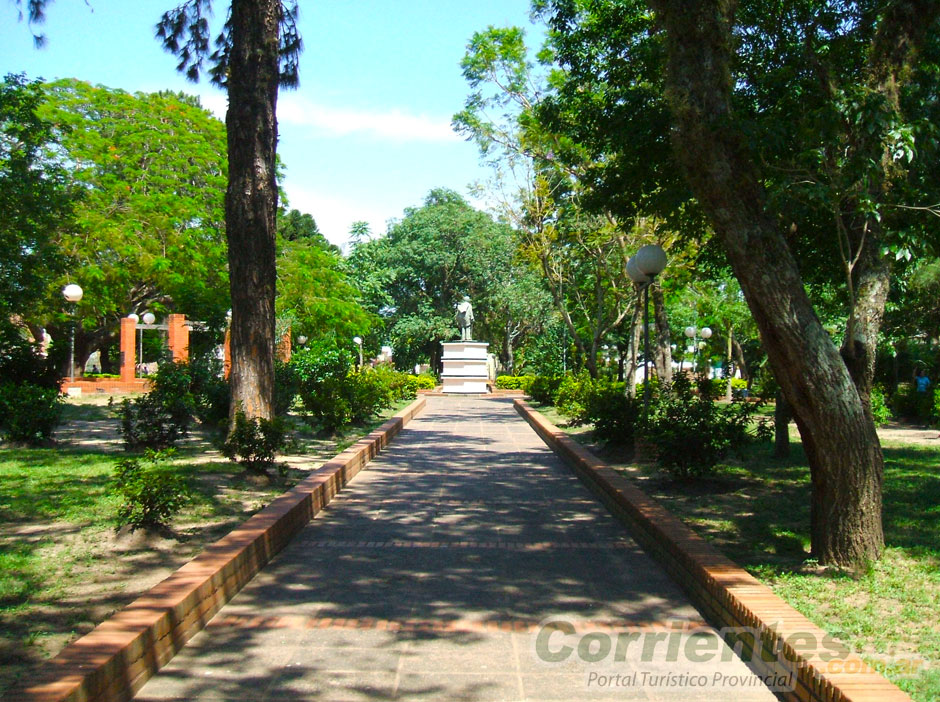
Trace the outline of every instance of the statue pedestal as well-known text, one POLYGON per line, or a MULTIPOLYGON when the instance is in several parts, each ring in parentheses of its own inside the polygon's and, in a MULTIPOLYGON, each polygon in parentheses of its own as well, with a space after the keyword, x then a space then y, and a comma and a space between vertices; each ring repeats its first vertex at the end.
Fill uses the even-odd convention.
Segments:
POLYGON ((443 366, 443 371, 441 375, 443 393, 483 394, 489 391, 488 384, 487 351, 489 343, 484 342, 462 341, 442 342, 443 352, 442 360, 443 366))

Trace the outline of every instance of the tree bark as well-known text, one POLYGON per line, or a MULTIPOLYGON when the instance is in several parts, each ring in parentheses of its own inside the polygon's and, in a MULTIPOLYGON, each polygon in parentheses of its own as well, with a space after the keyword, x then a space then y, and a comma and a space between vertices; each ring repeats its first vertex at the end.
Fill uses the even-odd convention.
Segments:
POLYGON ((818 319, 804 289, 798 267, 782 233, 766 211, 760 177, 752 160, 747 155, 731 107, 734 3, 721 0, 651 0, 666 34, 668 58, 667 91, 675 127, 676 150, 685 168, 690 185, 722 241, 758 327, 775 374, 800 430, 812 474, 811 533, 813 555, 822 563, 858 567, 879 557, 885 545, 881 520, 883 458, 873 422, 836 347, 818 319))
POLYGON ((731 402, 733 398, 733 370, 732 366, 733 358, 733 328, 729 325, 727 329, 727 344, 726 363, 725 370, 727 382, 726 387, 726 401, 731 402))
POLYGON ((629 342, 629 357, 628 376, 626 379, 626 394, 630 397, 636 397, 636 373, 638 366, 638 349, 642 333, 642 328, 639 323, 640 315, 641 296, 638 296, 633 314, 631 320, 629 342))
POLYGON ((741 373, 742 378, 748 382, 748 387, 750 387, 751 376, 747 365, 745 361, 743 349, 741 345, 736 339, 732 338, 732 344, 734 359, 737 366, 741 373))
POLYGON ((275 339, 275 220, 278 196, 275 169, 277 135, 276 108, 279 80, 279 23, 282 10, 280 0, 233 0, 231 7, 232 46, 228 79, 229 105, 226 118, 228 140, 229 180, 225 203, 232 307, 231 342, 231 376, 232 400, 230 415, 242 410, 248 417, 273 418, 275 339))
POLYGON ((671 340, 662 287, 657 280, 651 287, 650 292, 653 304, 656 334, 655 340, 656 344, 655 363, 657 376, 661 382, 669 386, 672 382, 672 369, 671 340))
POLYGON ((514 352, 513 343, 516 335, 514 326, 511 320, 507 320, 504 330, 503 347, 503 352, 505 367, 508 375, 514 375, 514 352))
POLYGON ((863 252, 856 290, 856 298, 840 352, 857 389, 866 411, 870 413, 870 397, 874 380, 878 336, 881 327, 890 286, 891 266, 874 245, 868 244, 863 252))

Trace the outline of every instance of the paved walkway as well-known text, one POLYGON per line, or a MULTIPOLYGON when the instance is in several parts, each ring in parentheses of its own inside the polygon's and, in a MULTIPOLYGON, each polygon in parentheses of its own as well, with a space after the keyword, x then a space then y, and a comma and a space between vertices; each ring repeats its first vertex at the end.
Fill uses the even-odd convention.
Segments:
POLYGON ((681 592, 529 428, 507 400, 431 396, 425 411, 248 585, 137 695, 139 700, 702 700, 728 696, 740 701, 775 699, 747 667, 724 647, 681 592))

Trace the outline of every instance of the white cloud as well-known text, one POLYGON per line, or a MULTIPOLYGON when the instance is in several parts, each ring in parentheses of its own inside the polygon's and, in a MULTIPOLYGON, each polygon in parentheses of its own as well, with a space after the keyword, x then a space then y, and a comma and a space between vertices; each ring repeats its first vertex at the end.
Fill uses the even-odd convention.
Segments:
POLYGON ((318 129, 330 135, 343 136, 358 133, 398 141, 443 142, 462 141, 461 137, 452 131, 449 120, 408 113, 398 109, 375 111, 348 109, 319 105, 300 97, 288 94, 278 100, 278 121, 318 129))
POLYGON ((343 247, 347 241, 351 224, 356 221, 367 221, 374 237, 385 233, 388 219, 401 216, 401 212, 380 209, 366 202, 356 201, 335 194, 314 192, 302 187, 297 187, 285 183, 284 187, 288 197, 290 208, 309 213, 314 217, 319 229, 330 242, 343 247))
POLYGON ((225 120, 227 108, 227 96, 217 91, 215 92, 200 92, 198 95, 202 106, 212 112, 214 116, 224 122, 225 120))

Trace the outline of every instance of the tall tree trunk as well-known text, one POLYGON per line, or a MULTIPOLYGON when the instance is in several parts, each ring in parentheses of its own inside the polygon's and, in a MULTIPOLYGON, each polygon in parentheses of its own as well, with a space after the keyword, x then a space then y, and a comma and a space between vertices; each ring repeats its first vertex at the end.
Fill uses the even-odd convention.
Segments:
POLYGON ((881 522, 883 459, 875 428, 841 356, 821 324, 807 296, 795 260, 784 237, 765 208, 761 180, 753 162, 747 156, 731 107, 734 4, 716 0, 651 0, 666 34, 668 56, 667 91, 675 125, 676 149, 693 190, 722 241, 755 320, 775 374, 798 423, 812 474, 811 531, 813 555, 823 563, 857 567, 880 556, 885 544, 881 522))
POLYGON ((743 349, 737 339, 732 338, 733 355, 736 364, 741 373, 742 378, 748 381, 748 387, 750 387, 751 376, 747 365, 745 361, 743 349))
POLYGON ((732 365, 733 359, 733 327, 729 325, 727 329, 727 346, 725 372, 727 377, 726 394, 726 401, 731 402, 733 398, 733 369, 732 365))
POLYGON ((229 181, 225 200, 232 309, 231 342, 232 363, 231 370, 232 403, 230 412, 243 411, 249 417, 273 418, 275 339, 275 220, 278 196, 275 169, 277 126, 275 114, 279 80, 278 34, 281 11, 281 0, 233 0, 231 7, 232 44, 228 80, 229 105, 226 117, 228 144, 229 181))
POLYGON ((638 366, 638 348, 640 343, 642 332, 642 326, 639 322, 639 314, 642 297, 638 296, 636 307, 632 317, 630 330, 628 375, 626 385, 627 393, 629 397, 636 397, 636 373, 638 366))
POLYGON ((655 338, 656 348, 655 359, 657 376, 661 382, 669 386, 672 382, 672 359, 670 334, 662 287, 658 279, 651 287, 650 292, 653 304, 656 334, 655 338))
POLYGON ((506 370, 509 375, 514 375, 514 354, 513 343, 515 336, 513 324, 511 320, 507 320, 504 330, 503 349, 504 361, 506 370))
POLYGON ((863 265, 859 273, 855 304, 853 309, 840 352, 866 409, 870 413, 870 398, 874 379, 878 337, 882 322, 890 286, 891 267, 874 245, 868 244, 863 252, 863 265))
POLYGON ((109 374, 114 373, 115 369, 115 365, 111 356, 111 353, 114 345, 112 341, 108 340, 99 347, 100 357, 100 369, 102 373, 109 374))

